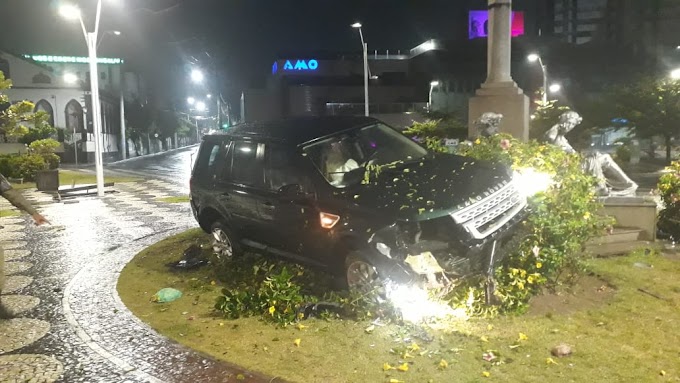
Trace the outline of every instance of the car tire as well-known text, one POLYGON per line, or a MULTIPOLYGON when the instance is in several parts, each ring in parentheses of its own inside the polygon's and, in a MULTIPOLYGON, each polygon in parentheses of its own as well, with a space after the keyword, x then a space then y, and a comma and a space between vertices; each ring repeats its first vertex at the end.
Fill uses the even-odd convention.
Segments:
POLYGON ((214 256, 219 264, 223 264, 236 257, 240 256, 242 253, 242 249, 239 242, 239 239, 226 223, 224 220, 217 220, 210 226, 210 233, 212 236, 212 243, 214 256))
POLYGON ((346 288, 350 290, 357 290, 366 293, 381 287, 382 279, 375 267, 358 251, 352 251, 345 257, 344 274, 343 282, 346 288))

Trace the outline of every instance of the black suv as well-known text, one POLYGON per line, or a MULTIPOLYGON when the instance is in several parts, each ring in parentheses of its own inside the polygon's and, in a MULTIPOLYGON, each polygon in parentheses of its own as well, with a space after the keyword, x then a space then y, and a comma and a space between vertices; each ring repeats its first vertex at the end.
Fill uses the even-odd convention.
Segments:
POLYGON ((517 190, 509 169, 455 155, 432 153, 394 129, 375 119, 366 117, 314 117, 262 123, 236 125, 226 133, 205 136, 196 159, 190 184, 192 211, 201 228, 214 236, 214 248, 217 255, 225 258, 235 256, 245 249, 267 253, 322 267, 341 277, 349 287, 360 287, 376 281, 439 283, 489 270, 501 257, 499 250, 524 215, 526 200, 517 190))

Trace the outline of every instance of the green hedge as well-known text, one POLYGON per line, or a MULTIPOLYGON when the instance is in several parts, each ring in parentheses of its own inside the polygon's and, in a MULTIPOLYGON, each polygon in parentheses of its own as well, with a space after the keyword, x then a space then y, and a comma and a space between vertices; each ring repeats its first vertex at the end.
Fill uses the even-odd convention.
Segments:
MULTIPOLYGON (((26 155, 0 155, 0 173, 7 177, 14 178, 22 178, 25 180, 31 181, 35 180, 37 172, 48 168, 48 164, 43 156, 35 154, 30 154, 26 155)), ((58 167, 58 158, 56 163, 58 167)))

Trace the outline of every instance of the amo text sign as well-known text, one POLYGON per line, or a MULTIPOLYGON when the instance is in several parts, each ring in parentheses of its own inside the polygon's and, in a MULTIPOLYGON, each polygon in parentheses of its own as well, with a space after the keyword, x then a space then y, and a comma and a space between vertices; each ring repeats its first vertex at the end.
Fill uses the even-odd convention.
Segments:
POLYGON ((319 65, 317 60, 313 59, 308 60, 286 60, 284 67, 283 66, 284 71, 313 71, 317 70, 319 65))

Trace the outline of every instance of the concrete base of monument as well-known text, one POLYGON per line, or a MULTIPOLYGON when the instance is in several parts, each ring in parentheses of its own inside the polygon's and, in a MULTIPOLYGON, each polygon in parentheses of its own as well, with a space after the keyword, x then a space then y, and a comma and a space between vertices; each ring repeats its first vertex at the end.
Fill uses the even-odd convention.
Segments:
POLYGON ((615 226, 637 228, 641 230, 639 240, 655 241, 657 229, 657 205, 655 201, 649 198, 643 197, 603 197, 599 199, 604 204, 604 214, 615 218, 617 222, 615 226))
POLYGON ((529 137, 529 99, 517 85, 513 81, 508 82, 490 83, 484 83, 481 88, 477 90, 476 95, 469 100, 469 136, 474 137, 478 135, 474 123, 484 112, 493 112, 503 114, 499 129, 503 133, 508 133, 518 139, 524 141, 528 141, 529 137))
POLYGON ((587 251, 598 256, 624 255, 641 248, 652 248, 658 246, 654 242, 656 238, 656 224, 657 206, 655 201, 644 197, 601 197, 600 201, 603 205, 602 214, 615 218, 616 224, 613 230, 607 234, 590 240, 585 247, 587 251))

